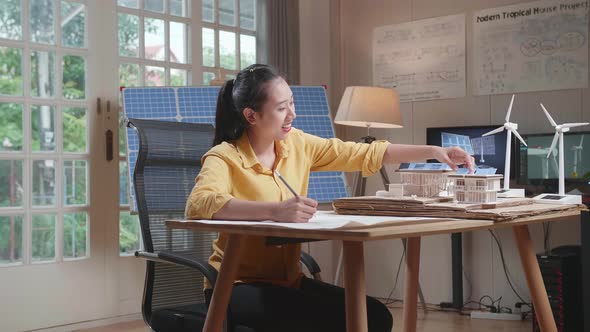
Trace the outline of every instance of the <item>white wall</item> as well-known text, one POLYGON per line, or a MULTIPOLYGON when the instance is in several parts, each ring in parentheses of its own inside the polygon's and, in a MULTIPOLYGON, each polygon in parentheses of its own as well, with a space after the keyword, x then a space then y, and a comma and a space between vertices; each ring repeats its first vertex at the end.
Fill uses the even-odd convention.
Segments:
MULTIPOLYGON (((425 131, 427 127, 498 124, 502 122, 510 95, 484 96, 473 96, 471 90, 471 44, 472 32, 471 15, 473 11, 527 1, 485 0, 326 0, 320 1, 300 0, 301 76, 302 84, 328 84, 332 112, 336 110, 343 89, 350 85, 372 85, 372 32, 375 27, 428 18, 462 13, 466 14, 467 69, 468 77, 466 98, 408 103, 401 104, 404 129, 385 130, 377 129, 372 134, 396 143, 425 144, 426 138, 425 131)), ((473 232, 464 234, 464 268, 470 282, 465 278, 465 296, 477 301, 483 294, 496 298, 503 296, 502 305, 512 306, 517 300, 506 281, 497 249, 488 232, 473 232)), ((590 121, 590 89, 578 89, 517 94, 512 119, 518 123, 521 134, 551 131, 537 108, 539 100, 549 107, 559 122, 590 121)), ((434 303, 451 300, 451 262, 450 235, 425 237, 422 242, 421 265, 421 283, 427 302, 434 303)), ((386 297, 391 290, 401 253, 401 242, 397 240, 366 243, 367 290, 370 295, 386 297)), ((508 228, 499 232, 509 270, 519 292, 526 300, 530 299, 511 232, 508 228)), ((550 244, 555 246, 567 243, 579 243, 579 221, 554 224, 550 244)), ((366 133, 364 129, 338 128, 339 137, 350 140, 357 140, 366 133)), ((542 249, 542 229, 540 225, 530 228, 537 251, 542 249)), ((322 268, 327 264, 323 261, 332 254, 330 268, 334 267, 338 246, 331 246, 322 257, 322 268)), ((374 176, 368 179, 367 193, 381 189, 380 177, 374 176)), ((393 297, 402 298, 403 272, 393 297)), ((391 178, 393 167, 387 167, 391 178)))

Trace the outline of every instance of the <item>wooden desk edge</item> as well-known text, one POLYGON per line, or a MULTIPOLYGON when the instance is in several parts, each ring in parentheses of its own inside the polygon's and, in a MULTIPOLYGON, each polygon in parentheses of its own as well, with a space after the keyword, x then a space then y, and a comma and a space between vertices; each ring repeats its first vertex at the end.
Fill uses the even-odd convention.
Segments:
POLYGON ((372 226, 364 228, 322 230, 308 230, 281 228, 269 226, 225 225, 214 225, 178 220, 166 220, 167 227, 175 229, 190 229, 194 230, 258 236, 269 236, 326 240, 339 239, 337 240, 360 241, 412 237, 471 231, 483 229, 489 229, 532 224, 581 215, 581 211, 577 210, 519 218, 511 221, 495 222, 491 220, 459 219, 436 219, 429 223, 422 223, 399 225, 393 225, 389 224, 372 226))

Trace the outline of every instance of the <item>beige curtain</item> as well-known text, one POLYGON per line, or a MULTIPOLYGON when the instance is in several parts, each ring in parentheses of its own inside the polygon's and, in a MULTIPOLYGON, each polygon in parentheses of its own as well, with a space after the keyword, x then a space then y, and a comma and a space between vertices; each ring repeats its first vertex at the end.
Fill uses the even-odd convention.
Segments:
POLYGON ((258 11, 261 25, 258 30, 259 34, 258 38, 259 42, 258 49, 263 52, 257 52, 260 54, 259 61, 273 66, 286 76, 289 83, 293 85, 299 84, 299 9, 298 0, 258 0, 259 4, 258 11))

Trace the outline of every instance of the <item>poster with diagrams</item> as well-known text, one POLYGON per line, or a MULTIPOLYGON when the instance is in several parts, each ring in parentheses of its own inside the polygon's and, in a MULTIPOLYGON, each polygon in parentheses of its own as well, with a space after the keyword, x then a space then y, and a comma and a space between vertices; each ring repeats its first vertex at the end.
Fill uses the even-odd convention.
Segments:
POLYGON ((534 91, 581 88, 588 87, 588 1, 566 1, 544 0, 478 11, 474 13, 473 21, 474 87, 474 94, 481 95, 534 91))
POLYGON ((450 16, 428 19, 393 25, 379 27, 374 30, 373 37, 373 83, 377 86, 395 88, 402 102, 465 97, 465 14, 450 16))

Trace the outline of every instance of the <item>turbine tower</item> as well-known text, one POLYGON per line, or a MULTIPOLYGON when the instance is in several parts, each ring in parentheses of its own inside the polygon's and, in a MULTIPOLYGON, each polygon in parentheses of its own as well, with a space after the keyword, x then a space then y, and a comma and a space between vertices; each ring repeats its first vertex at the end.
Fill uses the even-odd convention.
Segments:
POLYGON ((570 149, 572 149, 574 153, 573 160, 573 166, 572 177, 577 178, 578 176, 578 164, 582 159, 582 154, 583 146, 584 136, 582 133, 580 140, 579 145, 575 145, 570 149))

